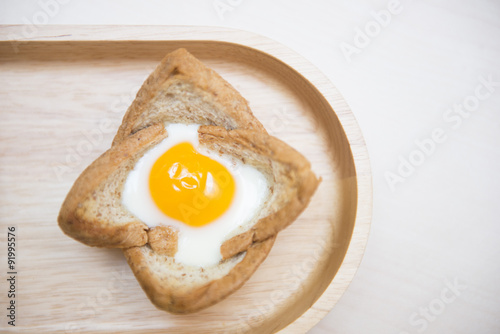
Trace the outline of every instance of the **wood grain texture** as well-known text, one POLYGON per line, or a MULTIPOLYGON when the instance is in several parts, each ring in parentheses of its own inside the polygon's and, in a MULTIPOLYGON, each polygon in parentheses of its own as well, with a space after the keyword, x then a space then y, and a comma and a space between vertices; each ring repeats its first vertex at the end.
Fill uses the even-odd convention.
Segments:
POLYGON ((35 38, 10 42, 8 36, 22 36, 22 26, 2 26, 0 30, 0 188, 1 229, 15 224, 19 230, 19 330, 26 332, 103 332, 107 331, 188 333, 303 333, 316 324, 336 303, 352 279, 361 259, 367 239, 371 217, 371 176, 367 153, 361 133, 348 106, 334 86, 310 63, 280 44, 255 34, 227 29, 191 27, 45 26, 39 28, 35 38), (253 112, 271 134, 285 141, 308 158, 314 170, 323 180, 309 206, 296 222, 279 234, 270 255, 248 282, 239 290, 221 303, 193 315, 175 316, 155 309, 138 285, 119 250, 90 248, 64 236, 57 226, 56 217, 63 199, 74 181, 84 168, 109 147, 123 115, 143 81, 165 54, 179 47, 184 47, 224 77, 249 101, 253 112))

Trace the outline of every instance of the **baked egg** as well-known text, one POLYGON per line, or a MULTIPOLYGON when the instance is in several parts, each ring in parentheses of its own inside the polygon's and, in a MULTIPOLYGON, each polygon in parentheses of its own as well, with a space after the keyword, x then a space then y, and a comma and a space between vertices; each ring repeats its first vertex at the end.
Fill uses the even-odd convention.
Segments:
POLYGON ((268 197, 270 192, 268 181, 262 173, 252 166, 245 164, 233 157, 217 153, 200 146, 198 138, 199 124, 167 124, 166 129, 168 137, 145 153, 138 161, 127 177, 122 194, 122 203, 129 211, 151 228, 160 225, 170 226, 178 231, 178 246, 174 261, 187 265, 201 267, 216 265, 222 258, 220 247, 230 233, 256 216, 268 197))

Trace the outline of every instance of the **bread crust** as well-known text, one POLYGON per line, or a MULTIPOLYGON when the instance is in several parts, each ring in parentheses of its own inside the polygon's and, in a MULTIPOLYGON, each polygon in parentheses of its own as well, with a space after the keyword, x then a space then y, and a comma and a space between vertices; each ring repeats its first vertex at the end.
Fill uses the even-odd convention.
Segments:
POLYGON ((147 255, 140 247, 134 247, 124 250, 127 261, 145 293, 156 307, 162 310, 177 314, 181 314, 192 313, 217 303, 242 286, 250 277, 267 256, 275 240, 275 235, 263 241, 252 244, 247 250, 242 261, 235 265, 233 269, 225 276, 193 289, 176 289, 170 286, 167 279, 152 270, 146 263, 148 262, 147 255))
POLYGON ((212 105, 216 106, 217 114, 201 118, 193 118, 189 117, 190 110, 184 110, 183 122, 190 123, 219 125, 229 129, 241 128, 252 129, 267 133, 264 127, 254 116, 246 100, 225 80, 217 73, 203 64, 186 50, 181 48, 166 55, 140 88, 135 99, 127 110, 120 127, 113 141, 113 145, 117 144, 129 135, 155 123, 171 122, 169 118, 172 113, 160 113, 157 117, 153 117, 150 110, 152 102, 159 93, 177 84, 186 84, 202 96, 205 101, 212 105))
POLYGON ((163 124, 157 124, 135 134, 107 151, 86 168, 75 182, 62 205, 58 218, 58 223, 63 232, 75 239, 90 246, 117 248, 123 248, 145 245, 148 239, 147 234, 148 227, 138 219, 134 219, 126 223, 118 225, 113 222, 111 217, 99 217, 91 214, 92 208, 85 204, 95 193, 96 189, 107 179, 112 172, 135 157, 139 151, 156 144, 166 137, 166 132, 163 124))

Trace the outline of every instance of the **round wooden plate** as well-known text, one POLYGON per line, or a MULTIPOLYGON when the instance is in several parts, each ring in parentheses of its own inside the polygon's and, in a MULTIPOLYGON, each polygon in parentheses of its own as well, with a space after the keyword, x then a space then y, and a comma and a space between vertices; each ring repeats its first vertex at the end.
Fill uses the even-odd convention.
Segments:
MULTIPOLYGON (((23 145, 43 145, 45 155, 34 153, 22 157, 25 163, 15 160, 15 166, 33 165, 52 193, 51 201, 38 197, 31 209, 35 219, 18 222, 25 234, 25 268, 21 296, 38 296, 22 300, 25 306, 20 326, 26 330, 75 332, 117 330, 124 332, 215 333, 304 333, 314 326, 336 303, 351 281, 361 260, 367 240, 371 217, 372 193, 369 161, 361 132, 346 102, 328 79, 306 60, 289 49, 267 38, 246 32, 217 28, 188 27, 48 26, 38 28, 36 36, 23 36, 23 27, 1 27, 2 78, 10 83, 1 87, 4 115, 1 132, 7 135, 25 124, 15 117, 35 117, 32 126, 37 128, 44 117, 43 128, 49 136, 35 132, 4 148, 8 153, 23 145), (168 314, 154 308, 133 278, 118 251, 85 247, 66 237, 56 227, 56 217, 60 204, 75 178, 86 166, 109 146, 115 131, 91 132, 102 125, 102 119, 112 120, 111 128, 116 129, 130 100, 119 97, 135 94, 144 79, 165 54, 179 47, 184 47, 224 77, 249 101, 253 112, 271 134, 280 138, 305 155, 322 181, 309 206, 292 225, 280 233, 269 256, 247 283, 224 301, 198 313, 182 316, 168 314), (43 159, 65 163, 71 149, 77 153, 81 141, 91 141, 91 150, 61 176, 53 167, 38 166, 43 159), (44 243, 37 244, 35 223, 46 222, 44 243), (59 298, 49 298, 54 279, 58 281, 59 298), (27 94, 35 97, 36 105, 22 98, 27 94), (15 41, 7 41, 16 35, 22 37, 15 41), (112 277, 120 272, 121 281, 112 277), (41 275, 40 262, 45 265, 41 275), (28 278, 38 277, 36 283, 28 278)), ((27 182, 21 170, 10 175, 14 184, 27 182)))

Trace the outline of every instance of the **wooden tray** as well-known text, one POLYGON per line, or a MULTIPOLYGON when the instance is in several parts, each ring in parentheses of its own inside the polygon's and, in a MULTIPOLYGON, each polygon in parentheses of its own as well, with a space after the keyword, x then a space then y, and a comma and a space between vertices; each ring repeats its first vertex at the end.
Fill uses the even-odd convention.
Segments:
MULTIPOLYGON (((18 266, 16 330, 24 332, 101 332, 110 331, 146 333, 304 333, 315 325, 334 305, 348 286, 362 258, 370 226, 372 193, 370 168, 364 141, 352 113, 340 94, 324 75, 299 55, 272 40, 251 33, 220 28, 135 26, 38 26, 34 33, 22 26, 0 26, 0 177, 1 267, 2 275, 7 272, 5 244, 8 226, 18 226, 17 258, 18 266), (314 171, 324 179, 309 206, 296 222, 280 234, 270 255, 253 276, 242 288, 221 303, 193 315, 175 316, 155 309, 137 283, 119 250, 90 248, 64 236, 55 221, 61 204, 73 182, 86 166, 108 148, 124 113, 143 81, 165 54, 183 46, 222 75, 249 101, 253 111, 272 135, 279 137, 303 153, 311 161, 314 171)), ((1 279, 0 288, 2 295, 7 291, 6 279, 1 279)), ((4 315, 0 328, 10 330, 4 315)), ((2 298, 2 310, 8 301, 2 298)))

